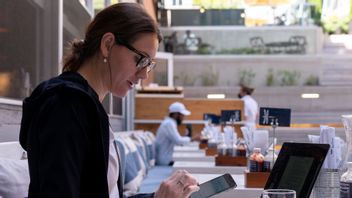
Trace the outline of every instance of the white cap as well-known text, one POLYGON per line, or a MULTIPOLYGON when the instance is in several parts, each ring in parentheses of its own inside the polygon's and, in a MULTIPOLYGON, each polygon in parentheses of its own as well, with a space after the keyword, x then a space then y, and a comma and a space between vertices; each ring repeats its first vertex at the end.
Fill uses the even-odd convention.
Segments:
POLYGON ((174 102, 176 103, 172 103, 169 107, 169 113, 175 113, 177 112, 182 114, 186 116, 190 115, 192 113, 188 110, 187 110, 183 104, 179 102, 174 102))

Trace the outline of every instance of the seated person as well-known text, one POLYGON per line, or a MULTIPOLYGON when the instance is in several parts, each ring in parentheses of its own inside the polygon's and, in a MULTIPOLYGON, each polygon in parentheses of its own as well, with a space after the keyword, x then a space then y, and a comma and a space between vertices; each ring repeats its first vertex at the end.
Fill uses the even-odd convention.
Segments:
POLYGON ((187 110, 183 104, 179 102, 175 102, 169 106, 169 116, 164 119, 157 131, 155 143, 156 145, 156 165, 167 165, 172 166, 173 164, 172 157, 173 159, 174 145, 182 145, 190 142, 192 138, 188 137, 182 137, 178 131, 177 126, 181 124, 185 116, 191 115, 191 112, 187 110))
MULTIPOLYGON (((121 166, 117 150, 114 144, 114 135, 109 123, 109 118, 102 104, 104 98, 110 93, 117 97, 123 98, 139 81, 147 78, 149 73, 155 66, 154 59, 162 37, 157 25, 141 5, 135 3, 119 3, 110 6, 99 12, 87 28, 84 39, 74 41, 64 61, 62 74, 38 85, 29 97, 24 100, 20 133, 20 144, 27 151, 30 182, 28 192, 28 198, 84 198, 88 197, 101 198, 124 198, 123 168, 132 168, 121 166)), ((188 198, 191 193, 199 189, 196 179, 184 170, 176 172, 162 183, 155 193, 133 195, 134 198, 188 198)))

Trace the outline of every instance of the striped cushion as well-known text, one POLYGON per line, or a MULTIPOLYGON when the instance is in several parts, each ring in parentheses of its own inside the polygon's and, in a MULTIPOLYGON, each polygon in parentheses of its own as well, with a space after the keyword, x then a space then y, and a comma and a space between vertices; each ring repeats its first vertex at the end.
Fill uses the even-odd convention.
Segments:
POLYGON ((146 172, 145 169, 142 158, 139 153, 136 146, 131 138, 132 137, 122 137, 121 140, 124 144, 125 155, 126 163, 124 183, 124 194, 127 196, 131 196, 137 193, 140 185, 146 172))
POLYGON ((146 166, 146 171, 151 167, 148 162, 147 153, 147 146, 144 140, 140 137, 141 135, 140 133, 136 133, 132 135, 132 138, 135 143, 136 146, 139 153, 142 158, 144 166, 145 168, 146 166))
POLYGON ((156 155, 155 146, 154 141, 155 143, 155 137, 153 133, 149 132, 144 132, 143 135, 140 136, 146 144, 147 145, 146 147, 147 157, 149 164, 150 167, 155 166, 155 161, 156 155))

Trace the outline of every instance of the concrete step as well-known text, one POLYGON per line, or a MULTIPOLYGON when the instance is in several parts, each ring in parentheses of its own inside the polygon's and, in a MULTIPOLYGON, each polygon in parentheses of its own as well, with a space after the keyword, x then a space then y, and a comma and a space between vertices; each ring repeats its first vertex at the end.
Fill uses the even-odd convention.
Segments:
POLYGON ((341 115, 347 115, 352 113, 352 112, 344 111, 326 111, 324 112, 292 112, 291 117, 291 123, 305 123, 318 124, 322 124, 337 123, 342 124, 341 119, 341 115))
POLYGON ((336 54, 340 55, 347 54, 352 54, 352 50, 351 49, 341 48, 323 48, 322 53, 325 54, 336 54))
POLYGON ((321 85, 329 86, 330 85, 352 85, 352 55, 344 54, 346 55, 325 55, 327 56, 322 55, 322 60, 323 68, 322 75, 320 81, 321 85))
POLYGON ((331 35, 329 38, 324 41, 322 53, 327 54, 342 54, 340 55, 347 54, 352 54, 352 35, 331 35))

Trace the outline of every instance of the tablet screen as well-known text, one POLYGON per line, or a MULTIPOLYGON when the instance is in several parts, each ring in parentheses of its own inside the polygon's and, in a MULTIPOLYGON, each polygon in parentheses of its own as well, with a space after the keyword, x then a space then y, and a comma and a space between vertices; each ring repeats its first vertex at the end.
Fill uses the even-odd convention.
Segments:
POLYGON ((225 190, 231 187, 226 181, 224 177, 220 177, 215 179, 210 182, 208 182, 201 184, 201 193, 203 197, 209 197, 225 190))
POLYGON ((192 194, 191 194, 190 198, 207 198, 224 191, 233 188, 235 188, 237 185, 230 174, 225 174, 223 175, 201 184, 200 186, 200 190, 192 194))
POLYGON ((295 189, 297 197, 299 197, 299 196, 304 184, 302 181, 306 181, 306 179, 312 166, 314 159, 315 158, 309 157, 290 156, 280 181, 278 185, 278 188, 283 189, 295 189))

